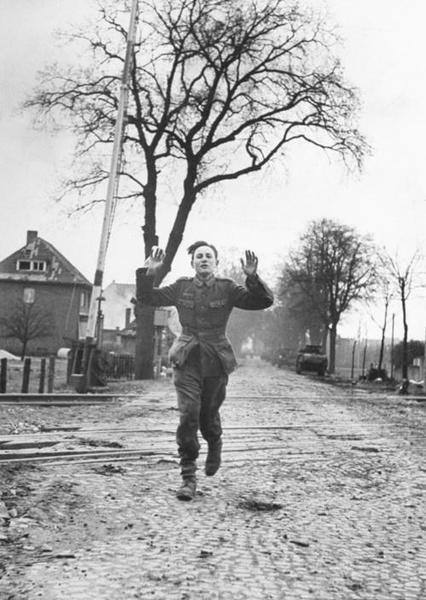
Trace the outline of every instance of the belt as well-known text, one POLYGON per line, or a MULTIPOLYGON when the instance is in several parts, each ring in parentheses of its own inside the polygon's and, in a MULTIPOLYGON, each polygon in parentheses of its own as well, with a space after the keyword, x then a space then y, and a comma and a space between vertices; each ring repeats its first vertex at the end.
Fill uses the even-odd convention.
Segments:
POLYGON ((184 327, 182 331, 183 336, 184 335, 192 336, 200 340, 207 339, 205 340, 211 339, 226 338, 225 327, 218 328, 214 328, 206 330, 200 330, 184 327))

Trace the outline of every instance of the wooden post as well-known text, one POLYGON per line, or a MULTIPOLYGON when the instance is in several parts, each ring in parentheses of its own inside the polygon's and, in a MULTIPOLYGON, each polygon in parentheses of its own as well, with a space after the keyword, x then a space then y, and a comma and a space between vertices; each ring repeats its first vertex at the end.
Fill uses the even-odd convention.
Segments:
POLYGON ((46 358, 42 358, 40 364, 40 368, 39 387, 38 391, 40 394, 44 393, 45 382, 46 368, 46 358))
POLYGON ((52 394, 53 390, 54 383, 55 365, 55 356, 50 356, 49 359, 48 366, 47 387, 47 392, 52 394))
POLYGON ((425 392, 426 390, 426 328, 425 330, 425 343, 424 347, 423 364, 423 388, 425 392))
POLYGON ((31 367, 31 358, 25 358, 24 363, 23 373, 22 386, 22 390, 21 388, 22 393, 28 393, 29 388, 29 384, 31 367))
POLYGON ((6 393, 7 387, 7 360, 8 359, 4 358, 0 360, 0 393, 6 393))
POLYGON ((73 348, 69 351, 67 359, 67 366, 66 381, 67 385, 69 385, 71 380, 71 374, 76 371, 73 368, 74 359, 76 354, 78 350, 77 345, 73 345, 73 348))

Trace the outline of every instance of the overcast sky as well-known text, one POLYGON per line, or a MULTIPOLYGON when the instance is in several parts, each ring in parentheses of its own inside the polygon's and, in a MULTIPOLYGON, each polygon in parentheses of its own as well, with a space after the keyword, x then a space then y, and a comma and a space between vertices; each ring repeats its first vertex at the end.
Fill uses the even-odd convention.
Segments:
MULTIPOLYGON (((369 233, 391 252, 398 251, 402 260, 424 245, 426 208, 425 161, 424 141, 426 137, 426 66, 424 46, 425 0, 317 0, 328 8, 344 39, 341 55, 347 79, 360 90, 362 105, 360 128, 374 150, 361 175, 348 175, 340 165, 331 163, 319 150, 298 148, 290 152, 286 163, 276 163, 264 173, 219 187, 200 201, 192 213, 183 244, 175 265, 174 275, 185 274, 187 261, 184 250, 194 239, 207 238, 224 250, 234 246, 237 251, 252 248, 260 256, 260 272, 270 276, 275 265, 303 231, 309 220, 325 216, 355 227, 362 233, 369 233)), ((40 236, 52 243, 92 281, 96 264, 102 216, 101 212, 70 218, 65 208, 52 202, 60 178, 66 171, 73 143, 68 135, 33 131, 30 115, 18 112, 19 104, 34 87, 38 70, 59 56, 54 35, 55 30, 85 17, 91 11, 92 0, 0 0, 0 260, 25 244, 26 229, 38 230, 40 236)), ((142 213, 128 212, 120 214, 115 223, 107 258, 105 281, 134 282, 134 270, 143 262, 142 213)), ((411 301, 410 336, 423 339, 426 322, 423 290, 417 290, 411 301)), ((345 321, 340 333, 355 335, 360 327, 372 337, 378 337, 378 331, 365 312, 361 311, 345 321)), ((173 212, 172 200, 162 208, 159 226, 160 242, 164 244, 173 212)))

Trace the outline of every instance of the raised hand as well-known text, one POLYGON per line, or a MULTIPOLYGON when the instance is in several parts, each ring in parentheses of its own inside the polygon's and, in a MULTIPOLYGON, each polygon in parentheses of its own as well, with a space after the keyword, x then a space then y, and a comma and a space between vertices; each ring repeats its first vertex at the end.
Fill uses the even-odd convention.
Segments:
POLYGON ((150 256, 145 260, 144 267, 147 267, 147 274, 151 275, 155 274, 158 269, 162 266, 165 256, 165 252, 161 248, 154 246, 151 251, 150 256))
POLYGON ((257 273, 258 260, 257 256, 251 251, 247 250, 245 252, 245 262, 241 258, 241 265, 244 272, 247 276, 253 275, 257 273))

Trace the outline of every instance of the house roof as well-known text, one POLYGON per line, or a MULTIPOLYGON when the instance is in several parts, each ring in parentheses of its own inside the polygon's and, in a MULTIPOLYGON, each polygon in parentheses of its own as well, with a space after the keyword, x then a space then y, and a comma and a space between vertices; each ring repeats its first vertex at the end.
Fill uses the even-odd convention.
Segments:
POLYGON ((4 259, 0 263, 0 279, 5 280, 43 282, 68 283, 85 285, 90 286, 91 284, 85 276, 75 267, 49 242, 39 237, 37 231, 27 231, 27 243, 21 248, 4 259), (23 271, 18 268, 18 260, 31 261, 45 261, 48 267, 42 271, 27 270, 23 271))

